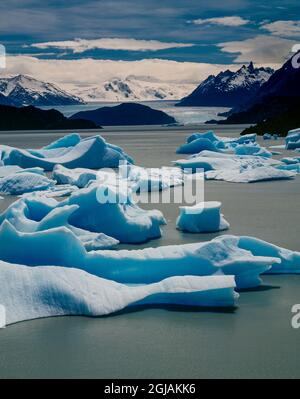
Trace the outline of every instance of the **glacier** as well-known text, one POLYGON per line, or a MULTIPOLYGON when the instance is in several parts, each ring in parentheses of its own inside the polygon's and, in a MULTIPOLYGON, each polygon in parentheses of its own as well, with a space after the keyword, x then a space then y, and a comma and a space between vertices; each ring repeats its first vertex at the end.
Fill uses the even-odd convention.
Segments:
POLYGON ((215 201, 209 201, 205 202, 199 203, 193 206, 184 206, 180 207, 180 214, 178 218, 176 223, 176 227, 180 230, 193 233, 202 233, 215 232, 225 230, 230 227, 229 223, 225 220, 223 216, 220 212, 221 206, 221 202, 215 201))
POLYGON ((107 167, 111 168, 118 167, 120 161, 125 161, 131 163, 135 162, 121 148, 108 143, 100 135, 82 139, 74 145, 70 145, 77 141, 77 136, 69 135, 39 150, 21 149, 4 146, 0 146, 0 150, 2 153, 2 160, 5 165, 17 165, 23 168, 40 167, 47 171, 52 171, 55 165, 59 164, 69 168, 84 168, 97 169, 107 167))
POLYGON ((234 276, 213 276, 205 277, 189 276, 171 277, 152 284, 130 286, 118 283, 94 276, 80 270, 51 266, 33 268, 17 264, 11 264, 0 261, 0 303, 6 308, 6 324, 9 325, 21 321, 45 317, 69 315, 104 316, 124 309, 133 306, 162 304, 163 305, 174 305, 210 307, 231 307, 235 306, 238 295, 234 290, 235 286, 234 276))
POLYGON ((270 269, 273 264, 279 263, 280 259, 274 257, 253 255, 250 251, 239 247, 239 238, 234 236, 221 236, 207 242, 189 244, 165 246, 154 248, 147 248, 139 250, 111 250, 87 251, 78 237, 69 229, 65 227, 60 227, 32 233, 18 231, 9 221, 5 220, 0 227, 0 259, 7 262, 21 264, 29 266, 45 266, 50 265, 77 268, 100 277, 126 284, 147 284, 159 281, 168 277, 189 275, 204 276, 219 274, 234 275, 237 286, 239 289, 259 286, 261 282, 260 275, 270 269))

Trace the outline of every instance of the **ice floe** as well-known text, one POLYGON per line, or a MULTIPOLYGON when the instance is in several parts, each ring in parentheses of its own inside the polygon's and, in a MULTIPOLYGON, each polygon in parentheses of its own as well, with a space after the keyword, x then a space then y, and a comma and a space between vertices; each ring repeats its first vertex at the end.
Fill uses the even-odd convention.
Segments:
POLYGON ((133 160, 119 147, 108 143, 100 136, 95 136, 82 139, 74 139, 75 135, 71 135, 71 139, 67 136, 58 141, 51 144, 39 150, 21 149, 4 146, 0 146, 0 149, 4 155, 2 159, 5 165, 17 165, 23 168, 36 167, 42 167, 44 170, 51 171, 56 164, 62 165, 68 168, 86 168, 97 169, 105 167, 118 167, 120 161, 125 161, 133 164, 133 160))
POLYGON ((238 294, 234 291, 235 283, 233 276, 212 276, 206 277, 188 276, 172 277, 152 284, 132 286, 125 285, 94 276, 80 270, 52 266, 31 268, 26 266, 6 263, 0 261, 0 303, 6 308, 6 321, 7 325, 21 321, 45 317, 69 315, 103 316, 119 311, 129 306, 161 304, 166 305, 175 305, 213 307, 231 307, 235 305, 238 294))
POLYGON ((189 232, 196 233, 200 233, 215 232, 224 230, 228 229, 230 225, 224 218, 220 211, 221 207, 221 202, 215 201, 210 201, 199 203, 193 206, 184 206, 180 207, 180 214, 177 220, 176 225, 178 229, 189 232))
POLYGON ((296 174, 290 171, 281 170, 275 167, 283 164, 281 162, 271 158, 266 158, 259 156, 244 155, 224 154, 207 151, 203 151, 200 155, 194 155, 187 159, 183 159, 175 161, 174 164, 184 169, 188 169, 195 173, 204 170, 206 179, 223 180, 238 183, 247 183, 259 181, 290 179, 294 177, 296 174))
POLYGON ((131 283, 135 284, 156 282, 168 277, 175 276, 194 275, 203 276, 219 274, 234 275, 238 288, 247 288, 257 286, 261 283, 260 275, 268 270, 275 263, 281 262, 278 258, 265 256, 254 256, 250 251, 239 248, 239 238, 234 236, 221 236, 207 242, 151 248, 147 248, 140 250, 104 250, 87 252, 81 241, 72 231, 65 227, 60 227, 32 233, 18 231, 5 219, 0 228, 0 259, 12 263, 24 264, 30 266, 54 265, 81 269, 98 276, 123 283, 131 283))

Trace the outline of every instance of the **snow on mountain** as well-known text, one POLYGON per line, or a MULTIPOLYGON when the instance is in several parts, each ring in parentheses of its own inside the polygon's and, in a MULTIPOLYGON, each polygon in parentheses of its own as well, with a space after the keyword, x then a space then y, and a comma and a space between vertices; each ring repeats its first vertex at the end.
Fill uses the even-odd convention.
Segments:
POLYGON ((89 102, 114 101, 140 101, 163 100, 176 100, 181 98, 195 88, 194 83, 183 83, 179 84, 174 82, 163 82, 148 76, 135 76, 131 75, 125 78, 121 78, 117 77, 100 83, 98 85, 86 87, 74 87, 71 92, 89 102))
POLYGON ((227 70, 215 76, 211 75, 205 80, 189 95, 181 100, 178 106, 226 106, 231 107, 239 104, 255 94, 260 87, 270 78, 274 71, 270 68, 255 68, 252 62, 247 66, 243 65, 238 71, 234 72, 227 70))
MULTIPOLYGON (((16 106, 31 105, 37 106, 48 105, 67 105, 84 103, 82 99, 66 92, 53 84, 40 81, 26 75, 18 75, 11 77, 4 77, 0 78, 0 94, 6 98, 9 103, 16 106)), ((0 99, 0 104, 1 103, 1 96, 0 99)))

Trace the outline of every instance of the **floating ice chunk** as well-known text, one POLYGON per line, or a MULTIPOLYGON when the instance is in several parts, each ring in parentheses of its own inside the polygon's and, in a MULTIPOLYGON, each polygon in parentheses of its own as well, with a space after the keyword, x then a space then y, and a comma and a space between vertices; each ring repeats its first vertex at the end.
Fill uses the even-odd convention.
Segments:
POLYGON ((8 175, 9 176, 0 179, 0 192, 5 194, 14 195, 18 195, 35 191, 46 190, 55 185, 54 181, 49 179, 45 176, 36 173, 28 172, 24 172, 20 173, 16 172, 16 173, 8 175))
POLYGON ((133 184, 131 186, 134 192, 148 192, 159 191, 183 184, 183 173, 180 168, 172 167, 150 168, 144 168, 137 166, 128 164, 124 164, 119 166, 120 177, 128 181, 133 184))
POLYGON ((42 148, 46 150, 47 150, 59 148, 63 148, 72 147, 78 144, 81 140, 81 138, 79 134, 75 133, 72 133, 62 137, 55 141, 44 147, 42 148))
POLYGON ((282 163, 276 160, 257 156, 244 155, 244 156, 231 154, 215 153, 208 151, 204 151, 199 155, 193 156, 186 160, 184 159, 178 160, 173 163, 178 166, 182 168, 190 168, 194 173, 198 169, 203 169, 204 171, 217 170, 240 169, 253 168, 265 166, 279 165, 282 163))
POLYGON ((0 259, 8 262, 23 264, 31 266, 55 265, 81 269, 98 276, 123 283, 131 283, 135 284, 156 282, 168 277, 175 276, 194 275, 203 276, 219 274, 234 275, 238 288, 247 288, 256 286, 260 284, 260 274, 266 272, 272 265, 280 260, 274 257, 254 256, 251 252, 238 247, 239 238, 232 236, 222 236, 208 242, 180 245, 176 245, 138 250, 126 250, 114 251, 108 250, 87 252, 79 238, 71 231, 65 227, 56 228, 34 233, 26 233, 17 231, 8 221, 4 221, 0 228, 0 259))
MULTIPOLYGON (((67 197, 73 193, 73 192, 78 190, 78 187, 65 184, 67 185, 57 185, 53 186, 46 190, 42 191, 34 191, 34 195, 38 197, 45 198, 50 198, 67 197)), ((25 198, 32 195, 32 193, 26 193, 21 195, 18 197, 25 198)))
POLYGON ((30 168, 24 169, 20 167, 15 165, 10 165, 12 166, 1 166, 0 169, 0 178, 6 177, 13 174, 18 173, 28 172, 33 173, 44 175, 44 170, 41 168, 35 167, 37 168, 30 168))
POLYGON ((286 144, 286 149, 290 150, 294 150, 295 149, 300 148, 300 128, 296 128, 298 129, 290 130, 288 133, 285 140, 286 144))
POLYGON ((117 167, 120 161, 126 161, 132 164, 133 160, 119 148, 108 143, 100 136, 95 136, 87 139, 82 139, 79 143, 74 146, 63 148, 57 148, 37 150, 33 153, 33 150, 11 149, 7 151, 4 160, 5 165, 17 165, 24 168, 33 167, 41 167, 49 171, 53 170, 55 165, 59 164, 69 168, 87 168, 96 169, 106 167, 117 167))
POLYGON ((300 157, 286 157, 281 159, 281 162, 285 163, 287 165, 297 164, 300 163, 300 157))
MULTIPOLYGON (((65 226, 71 229, 77 228, 92 233, 103 233, 119 241, 126 243, 137 243, 144 242, 150 239, 157 238, 161 236, 160 226, 165 224, 166 222, 161 212, 156 210, 144 210, 138 207, 133 201, 130 196, 130 189, 119 192, 113 187, 108 185, 99 186, 95 185, 88 188, 75 191, 67 200, 60 202, 37 196, 24 198, 12 204, 0 217, 0 224, 5 220, 10 221, 19 231, 38 231, 54 227, 65 226), (112 200, 112 202, 100 202, 100 197, 99 190, 101 190, 105 198, 112 200), (124 196, 120 202, 116 196, 124 196), (28 230, 28 225, 33 226, 28 230), (48 224, 51 219, 51 225, 48 224)), ((118 189, 122 188, 118 185, 118 189)))
POLYGON ((195 133, 187 138, 187 142, 178 148, 176 152, 180 154, 195 154, 204 151, 209 150, 207 151, 221 152, 226 150, 231 151, 237 146, 239 145, 248 143, 253 145, 256 140, 256 134, 251 134, 239 137, 237 139, 225 137, 219 137, 215 135, 213 131, 209 131, 204 133, 195 133))
POLYGON ((292 179, 295 177, 295 173, 293 171, 283 170, 270 166, 263 166, 265 167, 260 167, 244 169, 237 169, 219 170, 209 171, 205 173, 206 179, 211 180, 221 180, 229 182, 238 183, 250 183, 262 181, 281 180, 292 179))
POLYGON ((52 178, 57 181, 58 184, 67 184, 74 185, 80 188, 84 187, 92 180, 97 180, 97 171, 86 169, 81 168, 69 169, 61 165, 56 165, 53 170, 52 178))
POLYGON ((0 178, 6 177, 10 175, 15 174, 17 172, 25 170, 23 169, 18 166, 13 166, 13 165, 11 166, 0 166, 0 178))
POLYGON ((253 255, 258 256, 267 256, 279 258, 282 262, 274 264, 270 267, 272 268, 265 272, 269 274, 284 273, 293 273, 300 274, 300 252, 296 252, 274 245, 262 240, 253 237, 241 236, 239 242, 239 247, 250 251, 253 255))
POLYGON ((286 165, 288 164, 282 165, 277 166, 278 169, 282 170, 289 171, 297 173, 300 173, 300 163, 296 164, 292 164, 286 165))
POLYGON ((178 229, 185 231, 194 233, 215 232, 228 229, 230 225, 224 218, 220 212, 221 206, 221 202, 213 201, 199 203, 193 206, 184 206, 180 207, 180 214, 177 220, 176 225, 178 229))
POLYGON ((207 139, 211 141, 211 142, 215 142, 220 141, 219 137, 217 137, 213 131, 208 131, 204 133, 194 133, 191 135, 187 137, 187 143, 191 143, 191 142, 196 140, 200 138, 207 139))
POLYGON ((71 230, 81 241, 87 250, 108 249, 115 247, 119 242, 119 241, 102 233, 95 233, 75 227, 69 224, 68 220, 71 214, 78 209, 78 205, 67 205, 57 208, 58 202, 52 199, 41 199, 35 195, 35 196, 22 199, 10 205, 4 213, 0 215, 0 222, 9 221, 19 232, 30 232, 32 233, 58 227, 63 226, 71 230))
POLYGON ((31 268, 26 266, 0 262, 0 302, 6 309, 7 325, 21 321, 45 317, 68 315, 102 316, 116 312, 133 305, 172 304, 188 306, 221 307, 234 307, 238 296, 234 291, 235 285, 234 276, 218 276, 202 277, 192 276, 172 277, 153 284, 133 286, 129 286, 93 276, 81 270, 62 268, 52 266, 31 268))
POLYGON ((176 151, 176 153, 181 154, 193 154, 198 153, 204 150, 208 150, 218 152, 221 150, 217 147, 217 141, 215 145, 215 143, 206 138, 199 138, 195 140, 194 140, 179 147, 176 151))
POLYGON ((251 155, 260 156, 264 157, 271 158, 272 154, 271 152, 270 152, 265 148, 258 145, 248 144, 241 144, 243 145, 238 145, 235 149, 235 154, 238 155, 251 155))
POLYGON ((160 226, 167 223, 160 211, 156 210, 144 210, 138 207, 134 202, 131 196, 131 191, 127 185, 119 185, 116 187, 106 184, 98 185, 96 184, 73 193, 70 198, 57 206, 70 205, 78 205, 78 209, 69 217, 69 223, 74 226, 93 232, 102 232, 124 243, 140 243, 155 238, 159 238, 161 234, 160 226))

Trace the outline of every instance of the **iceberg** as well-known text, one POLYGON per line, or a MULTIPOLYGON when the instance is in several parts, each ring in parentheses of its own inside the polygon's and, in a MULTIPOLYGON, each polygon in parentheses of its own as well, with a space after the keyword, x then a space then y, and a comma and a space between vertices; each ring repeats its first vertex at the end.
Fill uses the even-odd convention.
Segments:
POLYGON ((213 131, 209 131, 204 133, 195 133, 188 137, 187 138, 186 143, 181 146, 177 149, 176 153, 181 154, 195 154, 200 153, 203 151, 224 152, 225 151, 232 151, 236 148, 234 147, 245 144, 253 145, 256 141, 256 134, 251 134, 240 137, 236 139, 225 137, 217 137, 213 131))
POLYGON ((94 184, 87 188, 76 191, 66 200, 58 204, 59 207, 66 205, 76 205, 79 207, 69 216, 69 223, 76 227, 93 232, 104 233, 118 240, 123 243, 140 243, 145 242, 151 239, 161 237, 161 231, 160 226, 165 225, 166 221, 161 212, 157 210, 143 210, 134 203, 131 190, 126 184, 122 187, 121 183, 117 187, 107 184, 94 184))
POLYGON ((175 186, 182 185, 184 181, 183 173, 181 169, 176 167, 147 168, 145 168, 129 164, 124 164, 119 166, 120 178, 125 180, 129 182, 133 191, 136 193, 141 192, 146 192, 161 191, 175 186))
POLYGON ((21 172, 23 173, 17 172, 9 175, 0 179, 0 192, 7 195, 18 195, 35 191, 47 190, 55 185, 55 181, 51 180, 45 176, 37 173, 27 172, 21 172))
POLYGON ((214 201, 205 202, 199 203, 193 206, 186 206, 180 207, 180 214, 177 220, 176 225, 178 229, 189 232, 194 233, 202 233, 215 232, 225 230, 229 228, 229 223, 225 220, 223 216, 220 212, 221 206, 221 202, 214 201))
POLYGON ((220 150, 215 143, 219 143, 217 142, 213 142, 206 138, 198 138, 194 140, 180 146, 176 151, 176 153, 181 154, 193 154, 198 153, 204 150, 208 150, 212 151, 219 152, 220 150))
POLYGON ((61 165, 55 165, 53 170, 52 177, 59 185, 63 185, 67 184, 75 186, 79 188, 84 188, 89 182, 97 179, 98 172, 94 170, 83 168, 69 169, 61 165))
MULTIPOLYGON (((106 185, 100 186, 96 185, 73 192, 69 198, 61 202, 59 202, 53 199, 36 196, 30 196, 23 198, 12 204, 8 208, 4 213, 0 215, 0 224, 7 220, 20 231, 29 232, 45 230, 50 228, 64 226, 70 229, 78 235, 84 235, 82 231, 93 233, 102 233, 123 243, 141 243, 161 236, 160 226, 166 224, 166 222, 161 212, 157 210, 144 210, 138 207, 133 201, 130 195, 130 189, 118 192, 116 187, 106 185), (110 199, 114 202, 101 202, 101 194, 103 194, 103 199, 110 199)), ((122 187, 118 185, 118 190, 122 187)), ((94 238, 99 236, 94 234, 94 238)))
POLYGON ((272 157, 272 153, 265 148, 258 145, 248 144, 240 144, 242 145, 238 145, 234 150, 235 154, 238 155, 252 155, 270 158, 272 157))
POLYGON ((248 250, 255 256, 266 256, 275 257, 281 260, 279 263, 274 263, 270 269, 264 272, 270 274, 280 274, 284 273, 291 274, 300 274, 300 252, 294 251, 289 250, 272 244, 257 238, 250 237, 244 236, 240 236, 238 247, 248 250))
POLYGON ((85 230, 77 228, 69 224, 68 219, 73 212, 78 209, 77 205, 57 207, 58 203, 53 199, 41 198, 37 195, 22 199, 10 205, 4 213, 0 215, 0 224, 4 222, 5 220, 10 222, 19 232, 34 232, 43 231, 51 228, 63 226, 71 230, 81 241, 87 250, 108 249, 112 248, 119 244, 119 241, 102 233, 95 233, 85 230))
POLYGON ((300 157, 284 157, 286 158, 282 158, 281 161, 282 162, 287 165, 291 165, 300 163, 300 157))
POLYGON ((204 151, 199 155, 192 156, 188 159, 184 159, 175 161, 174 164, 184 169, 188 169, 194 172, 204 170, 206 179, 211 180, 221 180, 238 183, 248 183, 258 181, 276 180, 287 179, 291 179, 295 177, 295 173, 278 169, 275 167, 283 164, 275 159, 251 155, 240 155, 220 153, 215 153, 208 151, 204 151))
POLYGON ((300 148, 300 128, 296 128, 298 129, 290 130, 288 133, 285 139, 286 147, 287 150, 294 150, 300 148))
POLYGON ((133 286, 121 284, 91 275, 83 271, 79 270, 52 266, 31 268, 26 266, 0 262, 0 303, 6 308, 6 324, 9 325, 21 321, 45 317, 69 315, 102 316, 111 314, 131 306, 145 305, 149 306, 158 304, 165 305, 176 305, 206 307, 231 307, 235 306, 238 295, 234 290, 235 286, 234 276, 212 276, 206 277, 188 276, 172 277, 152 284, 133 286))
POLYGON ((29 266, 42 266, 53 265, 80 269, 96 276, 126 284, 147 284, 157 282, 169 277, 192 275, 196 276, 225 275, 234 275, 237 287, 241 289, 258 286, 261 282, 260 275, 270 269, 273 264, 280 262, 279 258, 264 256, 255 256, 248 250, 239 248, 239 238, 234 236, 221 236, 207 242, 159 247, 155 248, 147 248, 139 250, 113 250, 87 251, 78 237, 66 227, 60 227, 32 233, 18 231, 5 219, 0 228, 0 259, 10 263, 23 264, 29 266))
MULTIPOLYGON (((23 168, 40 167, 47 171, 52 171, 55 165, 59 164, 71 169, 76 168, 84 168, 97 169, 107 167, 111 168, 118 167, 120 161, 133 163, 133 161, 121 148, 108 143, 100 136, 96 136, 82 139, 73 146, 61 147, 57 142, 51 144, 47 147, 45 147, 40 150, 27 150, 14 148, 6 149, 3 161, 5 165, 17 165, 23 168)), ((67 143, 62 140, 60 144, 67 145, 71 143, 66 139, 67 143)))
POLYGON ((239 169, 225 170, 219 170, 209 171, 205 173, 205 178, 208 180, 221 180, 234 183, 250 183, 262 181, 281 180, 287 180, 292 179, 296 176, 294 170, 284 170, 270 166, 266 167, 261 167, 244 169, 238 170, 239 169))
POLYGON ((288 171, 289 171, 299 174, 300 172, 300 163, 296 164, 289 164, 281 165, 277 166, 277 169, 288 171))

